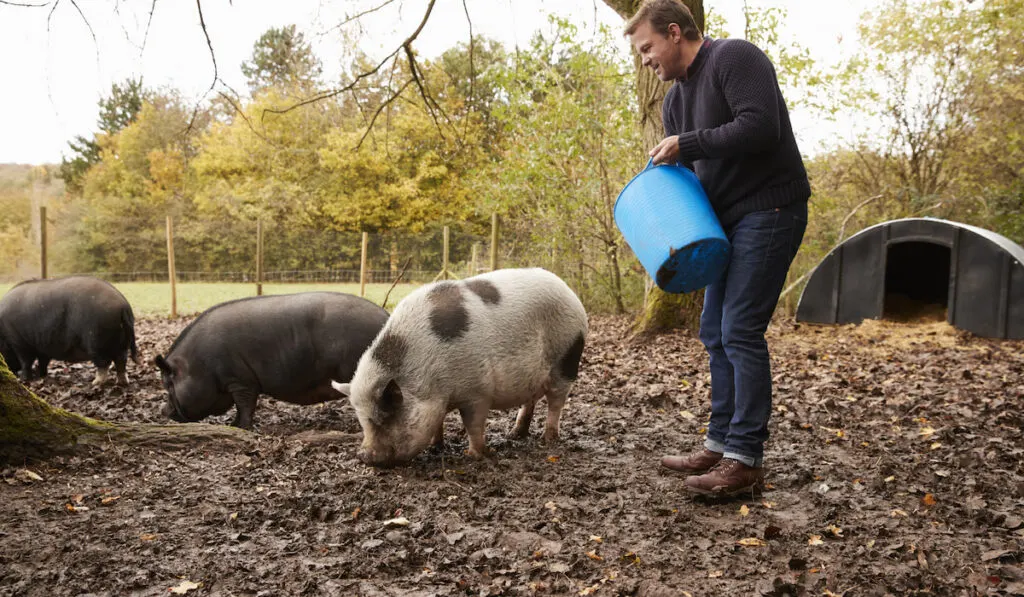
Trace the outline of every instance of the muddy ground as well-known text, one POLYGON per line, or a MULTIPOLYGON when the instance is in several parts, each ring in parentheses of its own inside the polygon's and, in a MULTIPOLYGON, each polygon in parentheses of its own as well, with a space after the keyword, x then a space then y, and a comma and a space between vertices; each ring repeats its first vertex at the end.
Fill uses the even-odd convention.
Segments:
MULTIPOLYGON (((203 447, 184 453, 110 447, 99 453, 7 468, 0 485, 0 595, 247 595, 957 595, 1024 594, 1023 344, 974 338, 940 323, 815 327, 781 323, 770 328, 776 396, 766 463, 769 487, 762 496, 723 502, 698 501, 684 494, 680 476, 659 469, 658 458, 698 446, 708 411, 707 361, 698 340, 681 332, 644 344, 628 344, 625 319, 597 318, 584 357, 581 377, 563 417, 561 445, 544 446, 537 439, 544 415, 534 420, 533 440, 505 441, 514 413, 492 413, 487 437, 496 454, 480 463, 462 455, 467 443, 454 414, 448 417, 446 451, 422 455, 408 467, 378 471, 355 460, 359 426, 346 402, 299 408, 264 399, 257 410, 258 438, 251 450, 226 451, 203 447), (312 431, 334 431, 338 441, 312 444, 303 439, 312 431)), ((131 388, 90 389, 91 367, 54 364, 51 378, 30 386, 52 404, 106 420, 159 422, 163 395, 155 369, 134 368, 131 388)), ((167 347, 187 322, 149 319, 138 322, 141 347, 148 358, 167 347)))

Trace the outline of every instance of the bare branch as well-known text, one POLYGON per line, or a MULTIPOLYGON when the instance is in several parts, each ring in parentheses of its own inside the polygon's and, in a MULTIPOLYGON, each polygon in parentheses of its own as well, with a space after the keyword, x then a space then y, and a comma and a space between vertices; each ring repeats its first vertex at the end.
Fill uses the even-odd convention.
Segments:
MULTIPOLYGON (((212 43, 206 26, 204 16, 202 10, 202 0, 196 0, 197 8, 201 27, 205 37, 210 53, 214 69, 214 74, 213 79, 209 88, 206 92, 203 97, 207 95, 214 89, 219 78, 218 70, 215 53, 212 47, 212 43)), ((198 114, 201 100, 197 100, 187 127, 184 133, 186 135, 191 131, 198 114)))
POLYGON ((32 4, 16 2, 5 0, 0 0, 0 4, 19 7, 46 7, 50 3, 36 4, 32 4))
POLYGON ((362 17, 382 9, 396 1, 394 0, 385 0, 384 2, 372 8, 363 11, 347 18, 333 27, 319 35, 321 36, 326 35, 334 31, 339 30, 347 24, 358 20, 362 17))
POLYGON ((383 110, 388 107, 397 99, 398 99, 405 90, 414 80, 410 79, 399 89, 393 93, 381 103, 377 108, 367 124, 364 132, 356 146, 355 149, 359 149, 366 138, 370 133, 375 122, 378 117, 383 110))
MULTIPOLYGON (((287 107, 279 109, 269 108, 265 109, 261 119, 265 117, 266 113, 285 113, 299 107, 334 97, 352 89, 363 79, 377 73, 388 61, 392 59, 408 45, 411 49, 411 44, 418 36, 426 24, 437 0, 430 0, 420 23, 414 32, 407 38, 392 53, 387 56, 372 69, 361 73, 346 86, 318 94, 287 107)), ((388 0, 376 8, 380 9, 394 0, 388 0)))

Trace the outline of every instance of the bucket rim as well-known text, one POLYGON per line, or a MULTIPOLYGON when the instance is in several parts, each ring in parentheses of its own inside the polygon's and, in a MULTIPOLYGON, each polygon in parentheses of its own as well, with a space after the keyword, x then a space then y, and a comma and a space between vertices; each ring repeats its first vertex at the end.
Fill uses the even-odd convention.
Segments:
POLYGON ((645 168, 633 176, 627 184, 622 189, 618 195, 614 204, 613 205, 613 216, 617 212, 617 208, 623 196, 631 185, 639 178, 643 175, 660 167, 668 167, 688 171, 696 177, 695 173, 686 168, 678 163, 672 164, 667 163, 654 165, 652 157, 645 168))

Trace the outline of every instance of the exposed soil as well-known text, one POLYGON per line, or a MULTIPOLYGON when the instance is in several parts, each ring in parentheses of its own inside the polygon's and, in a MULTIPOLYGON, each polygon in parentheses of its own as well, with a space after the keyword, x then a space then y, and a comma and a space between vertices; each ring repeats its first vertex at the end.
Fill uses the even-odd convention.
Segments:
MULTIPOLYGON (((205 448, 164 453, 112 445, 102 452, 6 469, 0 488, 0 595, 248 595, 955 595, 1024 594, 1024 476, 1022 427, 1024 343, 977 339, 939 323, 816 327, 780 323, 770 329, 776 397, 766 462, 769 486, 762 496, 722 502, 697 501, 684 493, 680 476, 659 469, 659 456, 698 447, 709 408, 707 359, 697 339, 683 334, 664 335, 646 344, 627 344, 627 321, 600 317, 593 323, 579 382, 563 416, 561 444, 545 447, 538 439, 543 409, 527 442, 504 440, 515 413, 492 413, 487 437, 495 456, 476 462, 463 454, 467 443, 455 416, 449 416, 446 450, 423 454, 409 466, 378 471, 355 460, 360 427, 346 402, 299 408, 264 398, 257 411, 258 438, 246 453, 205 448)), ((53 364, 49 380, 32 382, 31 388, 55 406, 117 422, 159 422, 163 392, 153 367, 130 368, 131 387, 91 389, 92 367, 53 364)), ((188 321, 139 320, 140 345, 147 359, 167 347, 188 321)))

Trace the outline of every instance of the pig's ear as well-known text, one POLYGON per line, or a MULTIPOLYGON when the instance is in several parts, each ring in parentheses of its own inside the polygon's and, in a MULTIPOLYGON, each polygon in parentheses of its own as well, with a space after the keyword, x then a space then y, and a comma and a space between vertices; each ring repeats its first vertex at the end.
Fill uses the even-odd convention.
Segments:
POLYGON ((388 383, 383 392, 379 404, 379 408, 384 416, 388 417, 396 413, 401 409, 404 398, 400 387, 393 378, 388 383))
POLYGON ((334 389, 343 395, 347 397, 351 396, 351 383, 340 383, 332 380, 331 384, 334 389))
POLYGON ((168 375, 173 375, 174 371, 170 364, 167 362, 163 356, 158 354, 153 360, 153 363, 164 373, 168 375))

